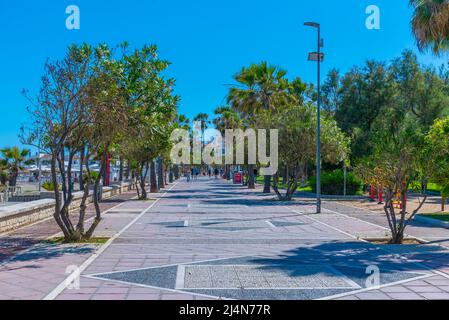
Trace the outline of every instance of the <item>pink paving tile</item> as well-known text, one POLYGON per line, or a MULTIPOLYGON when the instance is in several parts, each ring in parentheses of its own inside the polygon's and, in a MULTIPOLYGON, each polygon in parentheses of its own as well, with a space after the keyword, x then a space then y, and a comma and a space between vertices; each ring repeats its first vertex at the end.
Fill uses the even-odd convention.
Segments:
POLYGON ((408 288, 414 292, 421 293, 439 293, 443 292, 442 290, 437 287, 429 285, 425 286, 409 286, 407 285, 408 288))
POLYGON ((424 298, 416 293, 410 292, 401 292, 396 293, 392 292, 393 293, 388 293, 388 297, 389 295, 392 299, 399 300, 423 300, 424 298))
POLYGON ((423 292, 425 293, 420 293, 420 295, 427 299, 434 300, 449 300, 449 293, 445 293, 441 292, 442 293, 436 292, 423 292))

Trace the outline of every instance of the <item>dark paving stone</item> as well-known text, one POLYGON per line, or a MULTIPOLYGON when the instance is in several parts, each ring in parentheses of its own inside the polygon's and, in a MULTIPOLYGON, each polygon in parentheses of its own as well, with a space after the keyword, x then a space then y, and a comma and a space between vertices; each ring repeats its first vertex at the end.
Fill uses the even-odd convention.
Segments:
POLYGON ((179 228, 184 227, 184 221, 170 221, 172 222, 168 222, 152 223, 155 225, 159 225, 169 227, 179 228))
POLYGON ((286 227, 295 226, 304 225, 304 223, 291 222, 287 221, 281 221, 271 220, 270 222, 276 227, 286 227))
MULTIPOLYGON (((278 300, 315 299, 342 293, 347 293, 364 287, 367 275, 365 266, 344 266, 330 263, 313 265, 309 263, 301 263, 296 259, 290 260, 265 257, 243 257, 183 264, 181 269, 189 274, 182 273, 178 276, 178 266, 164 266, 139 270, 110 273, 95 275, 96 278, 114 280, 168 289, 176 289, 187 292, 234 299, 261 300, 271 299, 278 300), (182 278, 182 287, 177 287, 177 278, 179 283, 182 278), (311 288, 301 288, 306 285, 311 288), (285 288, 286 284, 292 288, 285 288), (236 288, 223 288, 234 286, 236 288), (239 282, 242 287, 237 287, 239 282), (278 284, 277 288, 272 286, 278 284)), ((381 285, 403 280, 412 279, 422 274, 389 269, 381 265, 380 281, 381 285)))
POLYGON ((129 271, 103 274, 97 278, 122 281, 126 282, 158 287, 164 288, 168 288, 172 289, 175 287, 177 272, 177 266, 172 266, 168 267, 154 268, 145 269, 134 271, 129 271))

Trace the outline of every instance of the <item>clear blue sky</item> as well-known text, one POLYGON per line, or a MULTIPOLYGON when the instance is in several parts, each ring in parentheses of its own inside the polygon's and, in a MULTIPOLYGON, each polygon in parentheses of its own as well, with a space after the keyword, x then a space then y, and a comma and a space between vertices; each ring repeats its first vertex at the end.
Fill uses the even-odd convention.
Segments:
MULTIPOLYGON (((319 21, 322 25, 326 56, 323 73, 334 66, 344 72, 353 65, 360 65, 367 59, 388 60, 399 55, 404 48, 416 50, 410 29, 411 9, 408 5, 408 0, 317 0, 313 1, 297 0, 125 0, 78 0, 14 1, 0 0, 0 31, 1 37, 0 64, 0 108, 1 112, 0 147, 19 143, 17 135, 21 125, 27 122, 27 100, 20 94, 23 88, 29 89, 32 94, 37 92, 45 60, 61 58, 68 44, 86 42, 93 44, 104 42, 113 45, 125 40, 133 46, 141 46, 146 43, 154 43, 158 45, 161 57, 172 61, 169 74, 177 79, 176 91, 181 97, 180 111, 190 117, 199 112, 212 113, 214 108, 224 103, 228 84, 232 83, 232 75, 245 65, 264 60, 287 69, 290 77, 299 76, 306 81, 315 81, 315 65, 306 61, 307 52, 315 49, 315 32, 311 29, 303 27, 303 21, 319 21), (65 8, 71 4, 79 5, 81 13, 81 30, 70 31, 65 28, 65 8), (365 26, 365 8, 373 3, 381 9, 381 30, 368 30, 365 26)), ((420 56, 421 62, 437 64, 441 62, 429 55, 420 56)))

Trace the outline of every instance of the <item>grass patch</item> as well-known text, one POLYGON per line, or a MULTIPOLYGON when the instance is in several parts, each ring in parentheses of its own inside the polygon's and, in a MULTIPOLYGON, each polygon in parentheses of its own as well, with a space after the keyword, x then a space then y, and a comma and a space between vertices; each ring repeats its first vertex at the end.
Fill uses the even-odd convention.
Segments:
POLYGON ((310 186, 306 186, 304 187, 298 187, 298 189, 296 190, 304 192, 312 193, 312 187, 310 186))
POLYGON ((48 239, 44 242, 51 244, 66 244, 70 243, 75 244, 104 244, 111 238, 107 237, 94 237, 90 239, 86 239, 78 241, 65 241, 65 237, 56 237, 48 239))
POLYGON ((139 201, 147 202, 154 201, 158 200, 155 198, 153 198, 141 199, 138 198, 134 200, 139 201))
POLYGON ((439 184, 435 183, 429 182, 427 186, 427 190, 433 192, 440 193, 442 188, 441 187, 439 184))
POLYGON ((448 221, 449 223, 449 212, 441 212, 441 213, 423 214, 420 215, 427 218, 429 218, 436 219, 442 221, 448 221))
MULTIPOLYGON (((365 238, 367 239, 362 239, 364 240, 377 245, 391 245, 390 240, 390 238, 365 238)), ((423 242, 422 242, 417 239, 413 238, 404 238, 402 244, 405 245, 416 245, 423 244, 423 242)))

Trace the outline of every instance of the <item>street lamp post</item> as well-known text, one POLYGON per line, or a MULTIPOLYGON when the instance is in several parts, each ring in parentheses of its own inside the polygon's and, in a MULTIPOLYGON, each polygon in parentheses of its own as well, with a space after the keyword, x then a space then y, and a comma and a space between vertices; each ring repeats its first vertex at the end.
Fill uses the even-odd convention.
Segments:
POLYGON ((316 155, 316 209, 317 213, 321 213, 321 138, 320 111, 321 103, 320 80, 320 75, 321 63, 324 59, 324 54, 320 51, 323 46, 323 40, 321 39, 320 24, 313 22, 307 22, 303 24, 306 26, 312 27, 317 29, 317 52, 309 53, 309 61, 317 61, 317 125, 316 134, 317 138, 316 155))
POLYGON ((41 181, 42 177, 42 168, 40 156, 41 156, 42 139, 41 137, 40 130, 38 130, 38 140, 39 138, 38 145, 37 161, 38 169, 38 190, 39 194, 41 193, 42 189, 42 185, 41 181))

